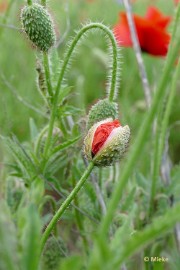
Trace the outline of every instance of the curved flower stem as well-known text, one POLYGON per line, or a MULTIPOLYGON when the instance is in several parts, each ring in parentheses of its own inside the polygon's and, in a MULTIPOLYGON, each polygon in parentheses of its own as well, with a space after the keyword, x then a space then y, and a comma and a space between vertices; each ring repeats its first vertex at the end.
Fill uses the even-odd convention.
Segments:
POLYGON ((109 96, 109 100, 112 101, 115 99, 115 93, 117 85, 118 77, 118 51, 116 41, 114 36, 110 29, 106 26, 100 23, 90 23, 85 26, 79 31, 74 39, 71 44, 68 51, 67 52, 63 64, 59 78, 56 91, 56 95, 58 96, 63 78, 70 59, 73 52, 76 46, 83 35, 88 31, 94 29, 98 29, 102 31, 107 35, 110 40, 112 46, 113 54, 112 72, 110 86, 109 96))
POLYGON ((49 96, 52 97, 53 95, 53 91, 51 82, 51 78, 50 80, 51 76, 50 72, 49 57, 48 55, 45 51, 43 54, 44 68, 46 80, 47 88, 49 96))
POLYGON ((55 214, 50 222, 46 228, 43 234, 41 241, 41 250, 43 250, 45 244, 48 238, 54 227, 62 215, 65 211, 66 209, 73 200, 79 191, 82 187, 89 176, 94 166, 93 162, 89 163, 89 164, 81 178, 75 187, 71 192, 64 202, 62 204, 58 210, 55 214))
POLYGON ((111 42, 113 55, 112 70, 111 78, 108 95, 109 101, 113 101, 115 98, 118 82, 118 50, 115 38, 113 34, 109 28, 104 25, 100 23, 90 23, 85 26, 81 29, 79 31, 73 40, 65 56, 65 58, 62 66, 57 85, 53 100, 52 109, 49 127, 48 136, 46 142, 44 154, 45 158, 47 155, 52 134, 54 124, 56 116, 56 114, 58 103, 58 99, 63 79, 69 62, 73 52, 76 46, 79 42, 82 37, 87 31, 95 29, 98 29, 104 32, 111 42))

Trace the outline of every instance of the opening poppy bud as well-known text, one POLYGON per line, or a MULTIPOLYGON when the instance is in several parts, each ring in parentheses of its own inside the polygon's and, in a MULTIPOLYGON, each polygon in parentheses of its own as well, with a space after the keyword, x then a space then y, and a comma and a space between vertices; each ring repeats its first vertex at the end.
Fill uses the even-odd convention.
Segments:
POLYGON ((89 161, 93 160, 95 166, 109 166, 121 159, 127 147, 129 141, 130 135, 130 130, 128 125, 122 127, 118 120, 113 120, 112 118, 108 118, 108 119, 101 121, 97 123, 92 126, 84 140, 84 151, 86 156, 89 161))
POLYGON ((117 103, 113 102, 111 102, 107 99, 104 99, 99 101, 93 106, 89 112, 87 126, 88 130, 90 128, 96 123, 102 120, 109 118, 116 119, 118 115, 118 107, 117 103))
POLYGON ((42 51, 46 52, 54 45, 55 41, 55 34, 52 20, 49 13, 47 11, 44 7, 38 4, 32 4, 32 5, 24 7, 21 12, 21 19, 23 27, 24 30, 30 40, 36 47, 42 51))

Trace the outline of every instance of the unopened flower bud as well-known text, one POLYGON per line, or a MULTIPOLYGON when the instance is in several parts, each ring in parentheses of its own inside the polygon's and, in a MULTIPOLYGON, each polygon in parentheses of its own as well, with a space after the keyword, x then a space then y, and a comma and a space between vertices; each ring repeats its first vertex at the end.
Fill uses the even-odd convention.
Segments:
POLYGON ((41 261, 42 267, 43 270, 57 269, 59 268, 57 268, 59 264, 61 259, 65 256, 67 252, 67 248, 65 244, 61 238, 59 237, 57 238, 56 239, 55 236, 51 237, 47 240, 43 253, 41 257, 41 261))
POLYGON ((90 128, 96 123, 102 120, 109 118, 116 119, 118 115, 118 107, 117 103, 113 102, 111 102, 107 99, 104 99, 99 101, 93 106, 92 107, 90 111, 89 111, 87 127, 88 129, 90 128))
POLYGON ((21 19, 23 27, 24 30, 28 37, 36 47, 42 51, 46 52, 54 45, 55 41, 55 34, 52 20, 49 13, 48 12, 44 7, 38 4, 34 3, 33 5, 27 6, 24 7, 21 12, 21 19))
POLYGON ((109 166, 113 164, 117 161, 121 159, 127 147, 129 141, 130 135, 130 130, 128 125, 122 127, 119 121, 111 118, 104 120, 97 123, 92 126, 84 140, 84 151, 86 156, 89 161, 93 160, 95 166, 109 166))

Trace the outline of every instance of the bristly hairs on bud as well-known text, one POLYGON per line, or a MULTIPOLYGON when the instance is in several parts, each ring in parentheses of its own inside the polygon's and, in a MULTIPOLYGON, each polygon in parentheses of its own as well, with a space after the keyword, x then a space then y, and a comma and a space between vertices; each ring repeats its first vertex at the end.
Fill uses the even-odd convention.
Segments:
POLYGON ((28 6, 24 6, 21 11, 21 20, 23 28, 24 31, 29 39, 39 50, 44 52, 48 52, 51 47, 55 44, 56 38, 53 21, 49 13, 46 9, 45 6, 43 6, 37 3, 32 3, 32 1, 28 1, 28 6))
POLYGON ((111 102, 106 98, 107 99, 100 100, 94 105, 91 108, 88 115, 87 128, 88 130, 96 123, 108 118, 112 118, 113 120, 117 118, 118 118, 118 104, 115 102, 111 102))
POLYGON ((108 38, 108 56, 110 60, 109 68, 108 69, 108 73, 107 77, 108 79, 106 84, 107 96, 110 96, 112 85, 112 81, 114 81, 114 95, 112 101, 116 100, 120 88, 121 70, 122 58, 121 49, 120 47, 116 45, 116 49, 117 51, 116 55, 116 59, 113 57, 114 53, 114 49, 111 43, 108 38), (115 69, 114 71, 114 67, 116 67, 115 69), (113 76, 114 78, 114 79, 112 78, 113 76))

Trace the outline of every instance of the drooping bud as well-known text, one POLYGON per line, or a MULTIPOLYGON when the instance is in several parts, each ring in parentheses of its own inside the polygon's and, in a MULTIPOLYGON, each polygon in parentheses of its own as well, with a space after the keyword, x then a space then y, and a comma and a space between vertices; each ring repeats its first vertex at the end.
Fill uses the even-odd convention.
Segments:
POLYGON ((108 99, 104 99, 99 101, 93 106, 89 112, 87 126, 88 130, 90 128, 96 123, 105 119, 109 118, 116 119, 118 115, 118 107, 117 103, 113 102, 110 102, 108 99))
POLYGON ((127 147, 129 141, 130 135, 130 130, 128 125, 122 127, 119 121, 111 118, 104 120, 97 123, 92 126, 84 140, 84 151, 86 156, 89 161, 93 160, 95 166, 109 166, 121 159, 127 147))
POLYGON ((24 7, 21 12, 21 19, 23 27, 24 30, 28 37, 35 46, 42 51, 46 52, 54 45, 55 41, 55 33, 52 20, 49 13, 48 12, 44 7, 36 3, 33 4, 29 6, 24 7))

